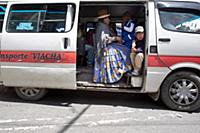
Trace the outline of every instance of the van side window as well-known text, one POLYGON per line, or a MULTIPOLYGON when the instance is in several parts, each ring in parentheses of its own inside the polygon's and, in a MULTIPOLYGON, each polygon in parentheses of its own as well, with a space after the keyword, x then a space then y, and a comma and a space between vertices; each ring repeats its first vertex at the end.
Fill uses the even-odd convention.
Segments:
POLYGON ((0 32, 2 32, 3 21, 4 19, 6 9, 6 5, 0 5, 0 32))
MULTIPOLYGON (((8 20, 7 29, 8 32, 55 32, 65 32, 66 20, 67 17, 66 17, 68 9, 67 9, 69 4, 60 3, 58 4, 22 4, 12 5, 10 9, 8 20)), ((73 8, 75 8, 75 7, 73 4, 73 8)))
POLYGON ((200 33, 200 15, 199 11, 193 10, 173 9, 160 9, 159 11, 161 23, 163 27, 164 28, 168 30, 183 32, 190 33, 200 33))

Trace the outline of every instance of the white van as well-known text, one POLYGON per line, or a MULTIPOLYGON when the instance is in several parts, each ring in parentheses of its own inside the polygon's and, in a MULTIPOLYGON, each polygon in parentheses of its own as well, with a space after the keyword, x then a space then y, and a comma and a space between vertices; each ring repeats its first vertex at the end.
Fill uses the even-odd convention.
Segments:
POLYGON ((2 86, 14 88, 18 96, 23 99, 30 100, 38 100, 44 96, 49 88, 56 89, 87 90, 132 93, 144 93, 148 94, 155 100, 161 99, 171 109, 183 111, 193 111, 200 108, 200 13, 200 0, 181 1, 177 0, 89 0, 6 0, 0 2, 0 62, 0 82, 2 86), (79 27, 79 23, 83 23, 86 32, 91 29, 95 30, 97 13, 101 8, 107 8, 111 16, 111 22, 120 35, 120 27, 122 24, 122 14, 126 11, 131 12, 138 25, 145 26, 145 57, 141 76, 130 76, 124 75, 121 81, 113 84, 108 84, 94 83, 92 78, 93 76, 93 68, 85 67, 85 57, 87 53, 81 54, 80 49, 77 43, 77 32, 79 27), (175 17, 179 17, 174 27, 169 26, 172 20, 176 21, 175 17))

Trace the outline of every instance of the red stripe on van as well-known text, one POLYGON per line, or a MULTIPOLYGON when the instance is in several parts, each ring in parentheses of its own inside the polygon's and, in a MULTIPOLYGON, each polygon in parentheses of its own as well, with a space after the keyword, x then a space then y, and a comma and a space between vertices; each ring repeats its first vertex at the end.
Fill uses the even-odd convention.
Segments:
POLYGON ((160 60, 159 56, 155 55, 149 55, 148 58, 148 66, 151 67, 168 67, 160 60))
POLYGON ((170 56, 164 55, 166 56, 149 55, 148 58, 148 66, 151 67, 169 67, 175 64, 180 63, 186 62, 190 63, 188 62, 193 63, 200 64, 200 56, 170 56))
POLYGON ((0 56, 0 61, 3 62, 14 62, 31 63, 70 63, 75 64, 76 62, 76 52, 56 51, 37 51, 1 51, 0 56))

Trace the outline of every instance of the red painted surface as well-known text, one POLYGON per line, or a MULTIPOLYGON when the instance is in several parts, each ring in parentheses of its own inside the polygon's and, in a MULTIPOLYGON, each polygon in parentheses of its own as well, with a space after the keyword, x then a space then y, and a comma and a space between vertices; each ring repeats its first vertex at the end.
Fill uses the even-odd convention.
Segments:
POLYGON ((198 56, 161 56, 153 55, 149 55, 148 58, 148 66, 151 67, 169 67, 175 64, 179 63, 188 62, 193 63, 200 64, 200 57, 198 56))
MULTIPOLYGON (((76 52, 56 51, 57 52, 51 51, 44 51, 46 52, 40 51, 1 51, 0 56, 0 61, 3 62, 13 62, 32 63, 70 63, 75 64, 76 62, 76 52)), ((200 64, 200 57, 196 56, 165 56, 149 55, 148 58, 148 66, 151 67, 169 67, 175 64, 185 62, 190 62, 200 64)))
POLYGON ((0 61, 3 62, 14 62, 31 63, 67 63, 65 64, 70 63, 75 64, 76 62, 76 52, 56 51, 57 52, 51 51, 44 51, 46 52, 40 51, 1 51, 0 54, 0 61))

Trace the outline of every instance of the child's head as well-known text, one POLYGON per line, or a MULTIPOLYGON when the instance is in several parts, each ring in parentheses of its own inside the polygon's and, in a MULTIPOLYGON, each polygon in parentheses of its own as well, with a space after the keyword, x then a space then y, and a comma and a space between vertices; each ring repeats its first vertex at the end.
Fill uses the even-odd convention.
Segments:
POLYGON ((125 11, 127 12, 123 13, 122 17, 122 21, 125 22, 131 18, 131 13, 129 11, 125 11))
POLYGON ((144 38, 144 28, 142 26, 138 26, 135 28, 135 32, 137 40, 143 40, 144 38))

